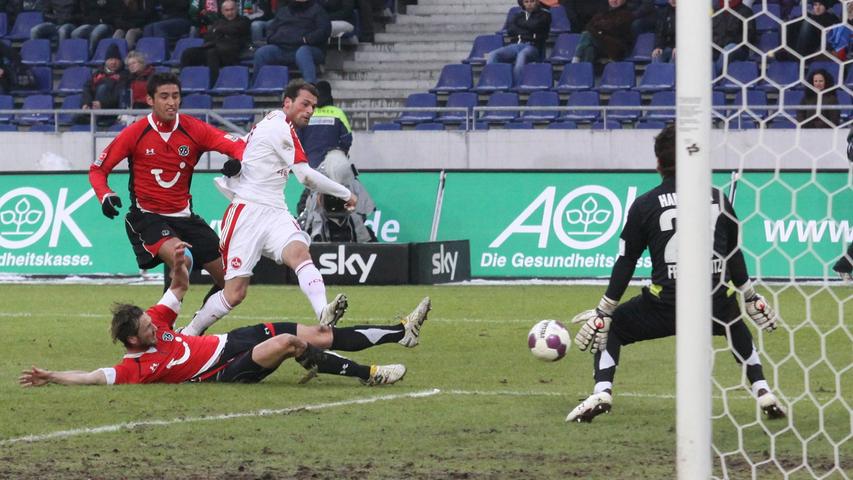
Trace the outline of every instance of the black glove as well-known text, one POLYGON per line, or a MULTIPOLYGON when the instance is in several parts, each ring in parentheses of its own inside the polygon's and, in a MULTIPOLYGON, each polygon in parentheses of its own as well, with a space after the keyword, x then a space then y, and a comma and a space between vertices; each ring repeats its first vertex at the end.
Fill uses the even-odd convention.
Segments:
POLYGON ((105 216, 111 219, 115 218, 119 213, 117 209, 121 207, 122 203, 120 199, 117 195, 113 194, 108 194, 104 199, 102 205, 102 211, 105 216))
POLYGON ((224 164, 220 172, 227 177, 232 177, 238 174, 241 170, 241 162, 233 158, 229 158, 224 164))

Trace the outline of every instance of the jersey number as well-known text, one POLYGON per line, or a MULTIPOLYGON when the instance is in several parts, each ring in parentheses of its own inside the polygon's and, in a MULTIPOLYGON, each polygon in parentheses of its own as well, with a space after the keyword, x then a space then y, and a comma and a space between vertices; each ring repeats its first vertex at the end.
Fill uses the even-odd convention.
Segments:
MULTIPOLYGON (((677 208, 671 208, 663 212, 659 218, 660 232, 666 232, 671 230, 675 230, 675 223, 677 211, 677 208)), ((667 263, 676 263, 678 251, 677 246, 677 230, 668 241, 665 247, 664 254, 664 261, 667 263)))

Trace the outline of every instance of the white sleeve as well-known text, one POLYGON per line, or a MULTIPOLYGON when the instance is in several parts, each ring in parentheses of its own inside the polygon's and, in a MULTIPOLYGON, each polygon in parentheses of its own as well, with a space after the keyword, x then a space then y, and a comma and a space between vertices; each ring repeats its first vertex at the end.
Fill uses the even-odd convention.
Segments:
POLYGON ((309 189, 325 194, 331 195, 347 201, 351 198, 352 194, 349 189, 338 183, 330 179, 321 173, 311 168, 309 164, 305 163, 293 164, 291 168, 299 181, 309 189))
POLYGON ((116 372, 114 368, 110 367, 111 368, 104 368, 98 369, 103 373, 106 378, 106 385, 114 385, 116 377, 116 372))
POLYGON ((180 313, 181 305, 181 300, 179 300, 171 290, 167 290, 161 299, 158 303, 166 306, 170 309, 176 313, 180 313))

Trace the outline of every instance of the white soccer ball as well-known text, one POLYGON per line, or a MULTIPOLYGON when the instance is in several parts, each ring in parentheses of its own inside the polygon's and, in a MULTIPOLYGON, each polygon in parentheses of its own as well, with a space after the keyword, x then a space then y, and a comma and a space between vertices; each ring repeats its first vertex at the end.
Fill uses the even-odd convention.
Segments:
POLYGON ((532 354, 538 359, 551 362, 559 360, 563 358, 568 350, 571 343, 570 334, 568 330, 557 320, 542 320, 533 326, 528 335, 528 346, 532 354))

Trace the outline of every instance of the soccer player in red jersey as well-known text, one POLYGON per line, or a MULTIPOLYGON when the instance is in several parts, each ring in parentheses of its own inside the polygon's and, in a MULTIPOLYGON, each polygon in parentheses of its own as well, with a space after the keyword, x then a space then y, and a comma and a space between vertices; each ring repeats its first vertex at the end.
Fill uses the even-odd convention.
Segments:
POLYGON ((210 381, 236 383, 257 383, 274 371, 285 359, 294 358, 311 373, 326 373, 359 378, 366 385, 392 384, 402 379, 406 372, 405 365, 361 365, 337 354, 320 349, 330 347, 338 350, 359 351, 376 345, 400 341, 404 334, 402 325, 323 328, 286 322, 268 323, 239 328, 220 335, 184 336, 172 329, 180 308, 182 299, 189 286, 188 260, 185 256, 186 242, 175 242, 169 253, 175 260, 170 287, 157 304, 145 311, 135 305, 115 305, 111 328, 113 340, 121 341, 127 349, 121 362, 111 367, 90 371, 51 371, 36 367, 23 371, 18 382, 23 387, 41 386, 51 383, 70 385, 103 385, 210 381))
POLYGON ((127 159, 130 172, 129 188, 131 205, 125 219, 126 232, 133 248, 140 269, 150 269, 164 262, 174 269, 174 244, 185 241, 192 245, 192 259, 212 275, 215 283, 214 292, 224 285, 223 268, 220 256, 217 235, 204 220, 192 211, 190 188, 193 172, 202 154, 208 151, 216 151, 232 157, 223 168, 223 173, 233 175, 239 171, 240 163, 236 159, 242 159, 245 142, 198 119, 178 112, 181 100, 180 81, 176 75, 169 73, 155 73, 147 83, 147 101, 153 112, 125 128, 105 149, 90 167, 89 180, 102 206, 103 214, 111 219, 117 216, 121 201, 108 184, 108 175, 122 160, 127 159))

